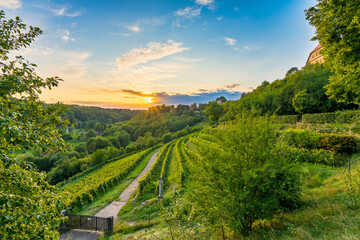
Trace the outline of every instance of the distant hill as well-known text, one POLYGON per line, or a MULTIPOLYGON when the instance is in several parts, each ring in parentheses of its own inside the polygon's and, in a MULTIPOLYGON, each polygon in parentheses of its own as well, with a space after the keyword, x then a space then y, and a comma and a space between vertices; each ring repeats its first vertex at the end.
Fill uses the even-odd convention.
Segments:
POLYGON ((132 118, 141 112, 145 112, 142 110, 118 109, 107 109, 98 107, 88 106, 66 105, 68 108, 62 116, 63 118, 67 120, 71 123, 92 121, 96 122, 105 123, 113 123, 122 121, 126 121, 132 118))

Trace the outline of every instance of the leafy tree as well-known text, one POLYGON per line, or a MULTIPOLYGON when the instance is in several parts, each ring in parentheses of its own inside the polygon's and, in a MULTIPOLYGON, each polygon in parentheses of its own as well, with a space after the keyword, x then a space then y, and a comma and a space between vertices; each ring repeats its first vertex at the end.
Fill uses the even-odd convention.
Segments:
POLYGON ((273 215, 286 210, 293 209, 300 197, 299 167, 287 160, 287 156, 282 152, 282 146, 277 147, 277 138, 275 128, 271 123, 270 119, 263 117, 256 117, 246 111, 235 125, 226 126, 226 128, 212 130, 210 133, 222 144, 217 146, 205 144, 194 146, 200 157, 193 157, 190 169, 192 175, 191 188, 189 199, 199 211, 202 219, 206 219, 212 225, 220 227, 224 225, 238 233, 247 235, 251 231, 254 221, 264 219, 271 219, 273 215))
POLYGON ((216 122, 217 122, 224 113, 224 109, 222 105, 217 103, 218 102, 210 102, 208 107, 206 107, 205 112, 206 115, 211 121, 216 122))
POLYGON ((87 139, 94 137, 98 136, 97 135, 97 132, 93 129, 89 129, 86 133, 85 135, 87 139))
POLYGON ((87 155, 87 150, 85 145, 84 144, 80 144, 76 146, 75 146, 74 150, 80 154, 80 156, 84 157, 85 156, 87 155))
POLYGON ((343 1, 321 0, 317 0, 317 4, 306 11, 306 18, 316 29, 316 35, 312 40, 318 40, 323 47, 322 53, 325 57, 325 65, 335 74, 330 77, 330 83, 325 87, 328 89, 327 93, 330 97, 338 102, 351 103, 360 105, 360 26, 359 22, 360 14, 360 1, 343 1))
POLYGON ((126 147, 130 142, 130 134, 125 131, 122 131, 117 134, 117 135, 119 142, 122 147, 126 147))
POLYGON ((299 113, 303 114, 306 112, 310 111, 314 106, 314 101, 311 97, 306 91, 307 90, 303 90, 296 94, 292 101, 292 104, 295 110, 299 113))
POLYGON ((102 162, 103 161, 107 160, 107 158, 106 151, 103 149, 99 149, 95 151, 92 156, 92 163, 96 165, 97 164, 102 162))
POLYGON ((104 127, 101 123, 97 122, 96 124, 95 122, 94 129, 97 131, 103 131, 104 129, 104 127))
POLYGON ((293 67, 287 71, 286 76, 290 76, 293 75, 297 70, 298 72, 298 68, 297 67, 293 67))
POLYGON ((45 175, 34 170, 31 166, 20 160, 16 159, 13 153, 22 147, 29 148, 39 147, 45 149, 49 148, 58 149, 64 147, 64 143, 55 126, 63 125, 60 116, 64 109, 60 104, 45 105, 39 99, 38 95, 45 88, 50 89, 57 86, 60 79, 56 77, 44 79, 36 75, 35 70, 36 65, 29 63, 22 57, 18 56, 13 59, 8 58, 11 51, 29 46, 34 39, 43 32, 38 28, 31 26, 27 28, 20 18, 6 20, 4 12, 0 10, 0 119, 1 123, 0 132, 0 206, 0 239, 58 239, 58 227, 61 220, 60 211, 63 207, 63 199, 54 192, 55 188, 49 185, 45 179, 45 175))

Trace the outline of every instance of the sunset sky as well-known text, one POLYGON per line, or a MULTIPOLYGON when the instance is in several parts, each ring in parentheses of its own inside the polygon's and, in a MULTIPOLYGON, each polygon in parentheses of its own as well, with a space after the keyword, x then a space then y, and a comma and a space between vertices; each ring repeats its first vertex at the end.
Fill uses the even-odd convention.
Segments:
POLYGON ((283 77, 289 68, 304 66, 309 53, 318 43, 309 41, 314 34, 314 30, 305 19, 304 10, 315 4, 315 0, 232 0, 101 0, 75 0, 71 1, 53 0, 0 0, 0 9, 4 10, 7 18, 20 16, 26 24, 40 27, 44 33, 28 48, 15 55, 22 54, 28 61, 38 64, 37 73, 43 77, 58 76, 63 79, 58 88, 43 93, 41 99, 50 103, 59 101, 68 104, 88 105, 117 108, 145 108, 154 104, 186 104, 205 102, 224 96, 228 99, 239 99, 241 92, 251 91, 265 80, 270 82, 283 77))

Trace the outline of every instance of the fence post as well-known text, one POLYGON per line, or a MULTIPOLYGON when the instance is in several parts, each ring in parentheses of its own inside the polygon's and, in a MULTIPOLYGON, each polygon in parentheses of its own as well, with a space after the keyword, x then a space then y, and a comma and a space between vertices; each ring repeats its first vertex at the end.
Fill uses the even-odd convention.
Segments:
POLYGON ((107 232, 110 233, 113 231, 114 218, 115 217, 111 216, 107 218, 107 232))
MULTIPOLYGON (((61 221, 60 224, 59 229, 61 230, 66 229, 66 222, 61 221)), ((67 215, 67 210, 61 210, 60 213, 63 217, 66 217, 67 215)))

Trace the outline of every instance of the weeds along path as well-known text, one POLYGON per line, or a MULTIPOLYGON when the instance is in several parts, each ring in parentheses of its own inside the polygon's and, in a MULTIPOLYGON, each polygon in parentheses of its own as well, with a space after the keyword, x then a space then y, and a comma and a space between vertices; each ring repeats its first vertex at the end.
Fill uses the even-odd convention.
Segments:
POLYGON ((119 198, 121 200, 118 200, 114 201, 104 208, 97 213, 96 212, 95 216, 100 217, 104 217, 106 218, 110 216, 114 216, 114 220, 116 220, 117 216, 117 214, 123 206, 127 203, 131 196, 137 189, 139 184, 138 180, 148 172, 155 161, 159 152, 158 150, 150 159, 147 165, 138 177, 122 192, 119 198))

